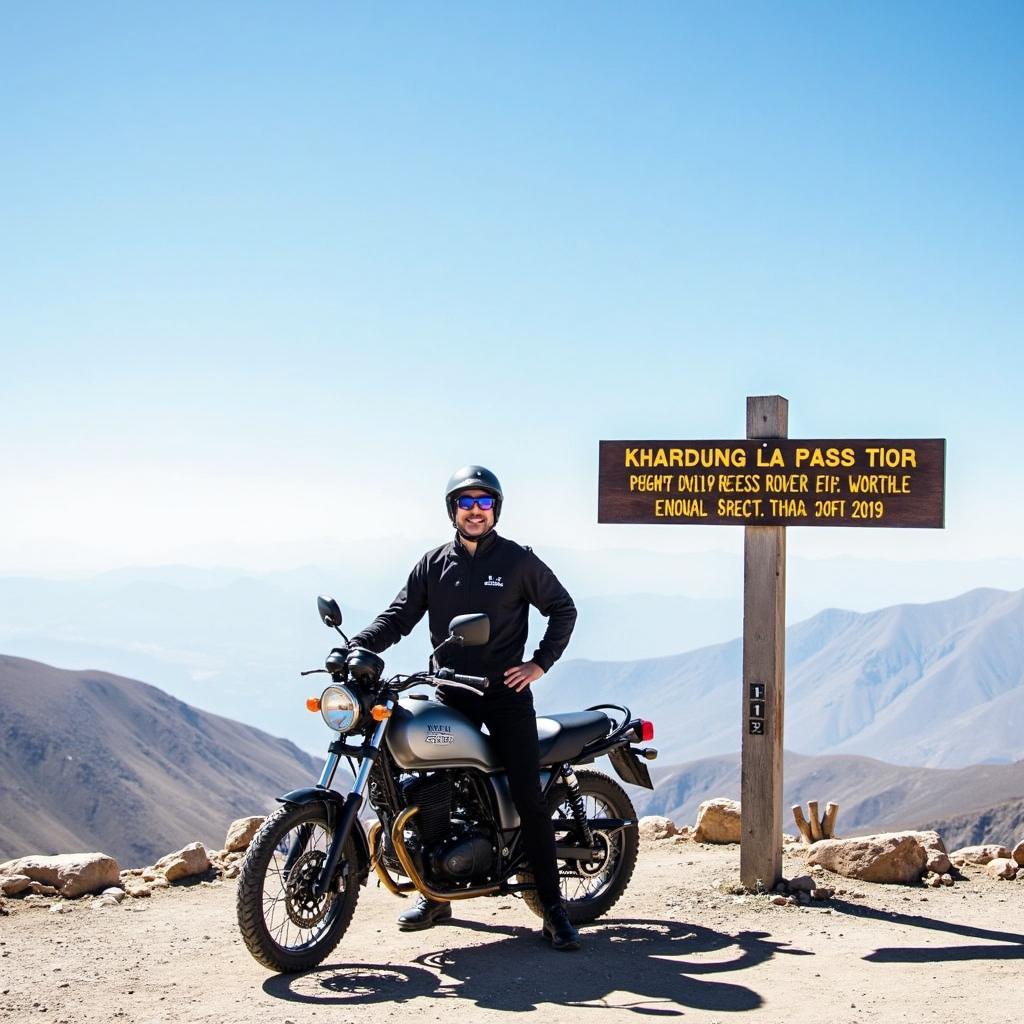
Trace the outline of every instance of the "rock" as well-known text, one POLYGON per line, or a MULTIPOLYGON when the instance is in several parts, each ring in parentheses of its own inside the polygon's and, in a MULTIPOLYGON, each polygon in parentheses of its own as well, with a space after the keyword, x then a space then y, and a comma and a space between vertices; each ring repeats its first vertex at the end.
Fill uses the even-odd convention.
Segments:
POLYGON ((75 904, 65 901, 61 901, 61 902, 51 905, 48 911, 52 914, 61 914, 70 912, 75 908, 75 904))
POLYGON ((925 880, 927 885, 933 888, 941 887, 943 883, 941 875, 932 873, 925 880))
POLYGON ((907 884, 917 882, 924 872, 929 855, 917 838, 919 833, 887 833, 861 837, 822 840, 809 846, 808 863, 820 865, 840 875, 872 882, 907 884))
POLYGON ((151 891, 160 888, 167 888, 170 886, 170 882, 164 877, 157 877, 148 883, 151 891))
POLYGON ((252 838, 266 819, 262 816, 251 816, 238 819, 232 822, 228 829, 224 845, 224 853, 246 850, 252 838))
POLYGON ((639 820, 638 827, 639 836, 643 839, 650 840, 665 839, 678 834, 678 828, 672 820, 663 816, 652 815, 643 817, 639 820))
POLYGON ((45 884, 37 881, 30 882, 29 888, 32 893, 45 896, 54 896, 59 894, 59 890, 54 886, 45 884))
POLYGON ((0 876, 0 890, 3 894, 10 895, 16 895, 22 892, 32 884, 32 880, 29 876, 20 874, 12 874, 10 875, 0 876))
POLYGON ((787 896, 779 894, 773 897, 770 901, 773 905, 782 906, 786 906, 790 905, 791 901, 787 896))
POLYGON ((92 901, 90 905, 93 910, 116 906, 118 905, 118 900, 111 896, 102 895, 92 901))
POLYGON ((158 873, 152 868, 147 868, 142 871, 140 876, 144 882, 152 882, 158 877, 158 873))
POLYGON ((105 897, 109 896, 119 903, 124 899, 126 894, 125 890, 115 886, 103 890, 101 895, 105 897))
POLYGON ((729 799, 717 798, 703 802, 699 807, 694 835, 697 842, 718 843, 739 843, 741 836, 740 803, 729 799))
POLYGON ((137 883, 128 887, 127 895, 133 898, 149 898, 152 894, 152 890, 149 885, 142 883, 137 883))
POLYGON ((798 893, 802 892, 809 893, 816 887, 815 881, 812 877, 805 875, 793 879, 788 882, 788 889, 790 893, 798 893))
POLYGON ((225 879, 232 879, 238 877, 240 870, 240 865, 237 863, 232 863, 227 866, 223 873, 225 879))
POLYGON ((1024 867, 1024 840, 1021 840, 1014 848, 1011 855, 1013 859, 1020 867, 1024 867))
POLYGON ((943 873, 940 878, 941 882, 943 886, 951 886, 954 884, 954 880, 952 876, 948 873, 943 873))
POLYGON ((810 896, 813 900, 819 900, 823 901, 832 899, 834 895, 834 889, 824 887, 811 889, 810 896))
POLYGON ((927 870, 940 875, 949 871, 952 866, 944 843, 941 837, 935 830, 917 832, 918 840, 928 855, 927 870))
POLYGON ((992 877, 997 879, 1014 880, 1018 872, 1018 866, 1014 860, 1010 858, 999 857, 991 860, 985 865, 986 872, 992 877))
POLYGON ((0 875, 26 875, 38 882, 55 887, 64 897, 71 898, 98 891, 118 883, 120 878, 119 866, 114 858, 101 853, 76 853, 53 856, 31 855, 0 865, 0 875))
POLYGON ((212 867, 205 849, 201 843, 195 842, 158 860, 154 867, 169 882, 202 874, 212 867))
POLYGON ((1006 847, 995 844, 985 844, 966 847, 954 851, 950 856, 951 861, 959 866, 968 864, 979 865, 984 865, 996 858, 1010 858, 1010 852, 1006 847))

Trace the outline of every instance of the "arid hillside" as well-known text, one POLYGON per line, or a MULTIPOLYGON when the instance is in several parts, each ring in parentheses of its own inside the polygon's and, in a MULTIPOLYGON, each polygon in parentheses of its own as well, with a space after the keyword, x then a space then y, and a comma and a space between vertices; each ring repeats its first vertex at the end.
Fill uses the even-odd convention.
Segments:
POLYGON ((123 866, 142 865, 197 838, 216 848, 229 822, 249 814, 266 812, 280 793, 315 780, 320 766, 292 743, 231 720, 197 710, 154 687, 103 672, 61 670, 23 659, 0 656, 0 861, 31 853, 97 850, 114 855, 123 866))

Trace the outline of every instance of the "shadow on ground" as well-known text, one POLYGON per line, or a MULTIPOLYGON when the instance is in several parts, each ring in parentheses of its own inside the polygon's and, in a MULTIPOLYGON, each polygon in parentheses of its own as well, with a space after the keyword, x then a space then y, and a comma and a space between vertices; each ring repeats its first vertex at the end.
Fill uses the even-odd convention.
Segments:
POLYGON ((983 945, 925 946, 917 947, 905 946, 880 948, 863 958, 872 963, 936 963, 975 960, 993 960, 1024 959, 1024 934, 988 929, 919 915, 885 911, 841 900, 835 900, 830 903, 834 911, 856 917, 876 920, 891 924, 931 930, 960 937, 985 940, 983 945))
POLYGON ((430 949, 409 964, 358 963, 326 965, 304 975, 271 977, 263 984, 264 991, 275 998, 324 1005, 357 1005, 383 1002, 406 1003, 415 999, 459 1000, 484 1008, 513 1011, 535 1010, 541 1004, 600 1008, 606 1005, 654 1016, 682 1016, 684 1007, 730 1012, 757 1009, 763 998, 754 990, 724 978, 767 961, 777 954, 811 955, 770 939, 766 932, 744 932, 734 937, 701 927, 672 921, 619 919, 604 922, 584 930, 585 952, 556 954, 543 943, 537 931, 519 927, 485 926, 470 922, 434 929, 423 937, 430 949), (460 946, 461 930, 483 931, 495 938, 481 945, 460 946))

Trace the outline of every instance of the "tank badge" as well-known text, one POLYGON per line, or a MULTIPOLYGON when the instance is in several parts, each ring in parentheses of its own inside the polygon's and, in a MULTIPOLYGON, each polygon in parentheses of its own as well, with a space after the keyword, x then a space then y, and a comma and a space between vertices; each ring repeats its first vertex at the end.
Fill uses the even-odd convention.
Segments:
POLYGON ((450 744, 454 743, 454 735, 453 737, 451 726, 440 724, 428 724, 425 742, 432 744, 450 744))

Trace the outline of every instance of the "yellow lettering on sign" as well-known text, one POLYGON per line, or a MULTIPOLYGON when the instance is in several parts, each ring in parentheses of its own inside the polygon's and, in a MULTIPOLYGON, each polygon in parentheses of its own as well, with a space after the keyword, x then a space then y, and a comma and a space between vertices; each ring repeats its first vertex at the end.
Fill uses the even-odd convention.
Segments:
POLYGON ((756 449, 757 455, 757 466, 763 468, 785 467, 785 462, 782 451, 778 449, 772 449, 769 453, 762 448, 756 449))
POLYGON ((866 449, 870 467, 887 468, 917 468, 916 450, 911 448, 896 448, 870 447, 866 449))
POLYGON ((795 462, 797 467, 805 466, 823 468, 851 467, 855 462, 855 454, 853 448, 806 448, 798 447, 795 451, 795 462))
POLYGON ((719 498, 717 502, 717 515, 724 518, 731 517, 745 519, 752 519, 760 517, 761 511, 762 499, 729 499, 719 498))
POLYGON ((708 516, 703 499, 655 499, 655 517, 660 518, 666 517, 675 518, 704 518, 708 516))

